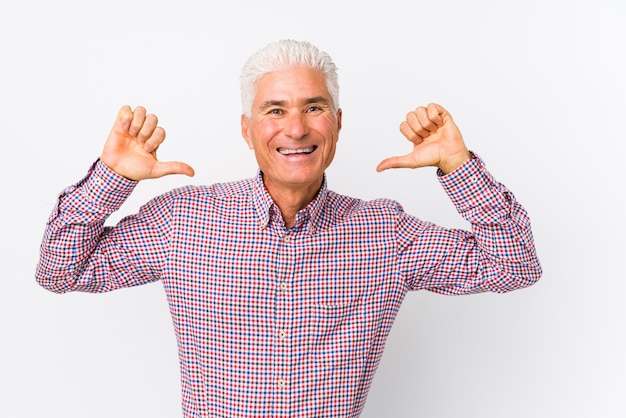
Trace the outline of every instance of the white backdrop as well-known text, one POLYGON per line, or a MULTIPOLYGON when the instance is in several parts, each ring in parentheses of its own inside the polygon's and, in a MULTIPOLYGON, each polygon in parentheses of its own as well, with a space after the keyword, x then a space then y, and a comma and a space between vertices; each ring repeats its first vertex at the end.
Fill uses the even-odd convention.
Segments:
POLYGON ((150 198, 175 186, 230 180, 255 175, 256 163, 240 135, 238 73, 248 55, 268 42, 282 38, 308 39, 330 53, 339 66, 344 124, 334 164, 329 170, 329 186, 336 191, 362 198, 387 197, 398 199, 407 211, 445 226, 466 228, 429 169, 374 172, 381 159, 410 150, 397 128, 407 111, 434 100, 450 110, 471 149, 480 154, 495 177, 511 188, 530 213, 545 277, 536 286, 508 294, 449 297, 420 292, 409 294, 396 320, 363 417, 622 418, 626 416, 624 225, 623 211, 626 95, 626 7, 621 0, 557 1, 350 1, 320 0, 312 2, 109 0, 100 2, 0 0, 0 116, 2 204, 0 322, 0 418, 180 417, 180 393, 176 346, 165 298, 160 283, 100 295, 47 293, 35 283, 34 274, 43 227, 60 190, 80 179, 98 155, 121 104, 142 105, 158 115, 169 136, 159 158, 186 161, 196 169, 195 178, 173 177, 143 182, 112 222, 150 198))

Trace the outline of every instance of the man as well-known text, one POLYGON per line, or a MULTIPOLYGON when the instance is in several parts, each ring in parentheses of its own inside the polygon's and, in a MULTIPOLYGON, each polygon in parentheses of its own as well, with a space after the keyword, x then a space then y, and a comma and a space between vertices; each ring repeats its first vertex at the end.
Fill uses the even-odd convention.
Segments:
POLYGON ((324 170, 331 164, 342 123, 336 69, 329 56, 308 43, 288 40, 271 44, 254 54, 242 69, 242 135, 258 160, 259 170, 254 178, 223 184, 179 188, 154 199, 113 227, 103 227, 106 218, 121 206, 138 181, 173 174, 193 175, 193 168, 181 162, 158 162, 156 152, 166 133, 143 107, 121 107, 100 157, 83 180, 63 191, 47 225, 36 276, 43 287, 58 293, 73 291, 101 292, 161 280, 169 302, 178 343, 182 382, 182 406, 184 417, 357 417, 361 413, 390 328, 407 291, 424 289, 450 295, 483 292, 506 292, 534 284, 541 274, 527 214, 511 193, 488 173, 481 159, 468 150, 450 114, 436 103, 410 111, 399 129, 413 144, 412 153, 383 160, 376 169, 438 167, 438 179, 463 217, 472 223, 472 232, 443 228, 406 214, 395 201, 381 199, 368 202, 334 193, 328 189, 324 170))

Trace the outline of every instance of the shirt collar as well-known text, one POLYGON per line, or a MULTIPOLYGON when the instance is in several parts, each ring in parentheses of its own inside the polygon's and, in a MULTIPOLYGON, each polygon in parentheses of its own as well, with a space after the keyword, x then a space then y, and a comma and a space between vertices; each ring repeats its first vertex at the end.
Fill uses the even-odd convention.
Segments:
MULTIPOLYGON (((296 226, 305 223, 309 233, 315 233, 319 228, 322 216, 328 195, 326 175, 324 175, 320 190, 311 202, 304 208, 300 210, 296 216, 296 226)), ((259 225, 261 229, 266 228, 271 219, 272 211, 279 211, 264 184, 260 169, 253 180, 252 199, 259 221, 259 225)))

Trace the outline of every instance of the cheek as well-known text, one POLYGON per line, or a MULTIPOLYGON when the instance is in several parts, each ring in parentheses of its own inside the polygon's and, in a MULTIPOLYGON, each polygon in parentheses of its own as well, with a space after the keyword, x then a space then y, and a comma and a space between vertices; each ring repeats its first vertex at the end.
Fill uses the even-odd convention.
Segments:
POLYGON ((327 164, 330 164, 332 161, 334 157, 336 150, 336 142, 334 142, 330 147, 328 155, 328 160, 327 164))
POLYGON ((324 168, 327 168, 332 162, 334 158, 336 151, 336 147, 337 141, 329 138, 326 143, 323 155, 323 162, 324 168))
POLYGON ((281 130, 280 126, 278 122, 273 120, 266 120, 256 126, 253 131, 254 140, 257 145, 270 142, 272 138, 276 136, 281 130))
MULTIPOLYGON (((339 131, 337 125, 334 121, 326 123, 323 127, 324 130, 320 130, 320 132, 324 132, 324 136, 326 140, 326 146, 330 155, 334 154, 336 146, 338 141, 338 137, 339 131)), ((322 129, 322 127, 319 128, 322 129)))
POLYGON ((319 121, 319 126, 320 132, 325 132, 326 138, 332 138, 337 139, 340 127, 338 119, 335 118, 334 115, 327 115, 326 117, 319 121))

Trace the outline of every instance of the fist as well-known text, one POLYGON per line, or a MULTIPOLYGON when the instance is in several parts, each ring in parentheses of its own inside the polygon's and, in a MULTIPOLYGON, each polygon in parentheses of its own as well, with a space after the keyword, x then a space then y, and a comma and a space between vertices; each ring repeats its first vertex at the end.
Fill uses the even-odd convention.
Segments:
POLYGON ((116 119, 107 139, 100 160, 115 172, 131 180, 140 180, 160 177, 170 174, 184 174, 190 176, 194 176, 194 170, 187 164, 180 162, 161 162, 157 160, 156 152, 165 139, 166 135, 164 129, 158 125, 158 118, 152 114, 147 114, 146 108, 139 106, 132 110, 129 106, 123 106, 119 111, 116 119))
POLYGON ((440 168, 445 174, 452 171, 470 158, 470 153, 465 145, 460 132, 447 110, 434 102, 425 107, 421 106, 412 111, 407 113, 406 118, 400 125, 400 133, 414 145, 411 152, 403 156, 390 157, 382 161, 377 168, 378 172, 391 168, 417 168, 427 166, 434 166, 440 168))

